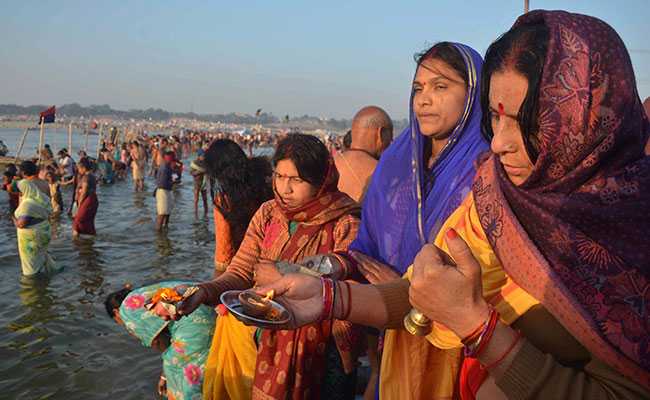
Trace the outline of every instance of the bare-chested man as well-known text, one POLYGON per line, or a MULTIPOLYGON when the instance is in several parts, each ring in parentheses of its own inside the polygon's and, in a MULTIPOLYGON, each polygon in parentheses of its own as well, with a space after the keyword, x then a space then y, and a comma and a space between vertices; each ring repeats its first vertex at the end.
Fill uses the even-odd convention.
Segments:
POLYGON ((342 192, 346 193, 356 201, 361 202, 381 154, 391 143, 393 136, 393 124, 387 113, 382 109, 376 106, 367 106, 358 111, 354 117, 352 123, 350 148, 335 157, 335 163, 340 175, 338 187, 342 192))
POLYGON ((135 191, 144 191, 144 181, 146 161, 146 156, 144 148, 136 141, 134 141, 131 146, 131 151, 130 151, 132 162, 132 171, 135 191))

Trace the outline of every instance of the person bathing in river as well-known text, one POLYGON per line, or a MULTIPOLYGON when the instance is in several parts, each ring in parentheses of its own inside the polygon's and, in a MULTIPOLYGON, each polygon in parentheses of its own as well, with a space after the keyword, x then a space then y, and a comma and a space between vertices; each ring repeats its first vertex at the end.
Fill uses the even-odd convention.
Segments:
POLYGON ((73 238, 93 236, 96 234, 94 222, 99 203, 96 193, 96 178, 92 173, 90 160, 86 157, 79 160, 78 171, 78 185, 76 193, 76 197, 77 211, 73 223, 73 238))
POLYGON ((191 163, 190 168, 191 168, 190 173, 192 175, 193 179, 194 210, 195 218, 198 218, 198 209, 199 195, 202 199, 204 212, 204 217, 207 217, 208 212, 207 193, 207 178, 205 168, 205 164, 202 156, 199 156, 196 160, 191 163))
POLYGON ((47 251, 51 238, 49 218, 51 210, 49 199, 38 187, 36 183, 39 169, 33 161, 25 161, 19 166, 23 177, 17 184, 19 190, 21 194, 20 203, 14 214, 14 223, 17 229, 17 238, 23 276, 30 276, 42 273, 53 272, 56 268, 54 261, 47 251))
POLYGON ((167 228, 169 223, 169 218, 171 211, 173 202, 172 193, 172 187, 173 183, 172 178, 172 164, 174 161, 174 156, 173 152, 166 152, 156 174, 157 187, 155 193, 157 209, 157 220, 156 229, 160 232, 163 228, 167 228))

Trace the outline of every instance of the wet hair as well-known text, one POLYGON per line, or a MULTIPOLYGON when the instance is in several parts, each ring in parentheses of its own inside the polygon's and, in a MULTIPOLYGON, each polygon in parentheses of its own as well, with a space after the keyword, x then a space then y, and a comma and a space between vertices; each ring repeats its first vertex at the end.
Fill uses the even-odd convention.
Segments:
POLYGON ((79 166, 81 166, 88 170, 92 170, 92 164, 89 158, 88 157, 84 157, 79 160, 79 166))
POLYGON ((228 202, 217 207, 230 226, 231 231, 232 247, 236 251, 239 247, 252 217, 262 203, 273 198, 273 194, 270 179, 272 172, 271 166, 267 158, 263 157, 248 158, 242 148, 232 140, 226 139, 219 139, 212 142, 205 152, 204 159, 207 175, 218 183, 222 196, 228 202))
POLYGON ((517 115, 517 119, 520 127, 527 152, 534 164, 539 154, 539 139, 537 135, 539 128, 539 101, 540 87, 550 34, 548 28, 542 23, 516 26, 505 33, 489 46, 483 64, 480 101, 483 112, 481 124, 483 134, 489 142, 494 134, 492 130, 491 117, 489 111, 489 99, 490 81, 493 73, 512 69, 524 76, 528 82, 528 90, 517 115))
POLYGON ((452 42, 444 42, 437 43, 425 51, 415 54, 414 58, 418 66, 422 64, 422 62, 431 59, 436 59, 442 61, 448 65, 459 74, 465 83, 467 83, 469 78, 467 68, 461 54, 452 42))
POLYGON ((20 169, 21 171, 24 176, 34 176, 38 174, 38 166, 33 161, 27 160, 23 161, 20 165, 20 169))
POLYGON ((277 146, 273 159, 273 166, 276 167, 279 161, 286 160, 291 160, 295 166, 301 179, 311 184, 317 189, 321 187, 326 178, 328 171, 330 155, 325 145, 315 136, 299 133, 292 133, 280 141, 277 146))
POLYGON ((125 288, 109 294, 105 300, 104 305, 109 317, 114 318, 115 314, 115 310, 120 308, 121 305, 124 300, 132 290, 130 287, 125 287, 125 288))

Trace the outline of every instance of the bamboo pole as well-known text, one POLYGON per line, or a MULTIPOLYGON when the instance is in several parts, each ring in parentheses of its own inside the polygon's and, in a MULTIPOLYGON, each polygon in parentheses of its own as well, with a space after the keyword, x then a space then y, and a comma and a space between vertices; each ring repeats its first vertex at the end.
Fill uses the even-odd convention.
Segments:
POLYGON ((38 164, 40 165, 44 139, 44 117, 41 117, 40 126, 39 142, 38 149, 38 164))
POLYGON ((72 123, 69 123, 68 130, 68 154, 73 154, 72 147, 72 123))
POLYGON ((97 159, 99 159, 100 152, 101 148, 101 143, 103 135, 103 131, 104 125, 102 124, 100 124, 100 129, 98 137, 97 148, 97 159))
POLYGON ((524 0, 524 13, 528 13, 529 11, 529 0, 524 0))
POLYGON ((14 163, 17 163, 23 148, 25 140, 29 130, 29 128, 26 128, 22 135, 21 140, 17 149, 16 155, 14 161, 14 163))

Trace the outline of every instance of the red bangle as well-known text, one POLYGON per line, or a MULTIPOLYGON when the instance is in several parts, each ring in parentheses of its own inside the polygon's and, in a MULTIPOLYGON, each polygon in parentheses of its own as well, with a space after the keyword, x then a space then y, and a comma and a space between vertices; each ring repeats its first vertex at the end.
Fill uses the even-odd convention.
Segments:
POLYGON ((339 281, 340 280, 347 278, 349 274, 349 270, 347 258, 342 254, 338 253, 333 253, 332 256, 337 259, 342 269, 342 276, 338 277, 339 281))
POLYGON ((331 319, 333 311, 334 299, 334 284, 332 280, 327 278, 320 278, 323 286, 323 308, 321 316, 319 320, 321 321, 331 319))
POLYGON ((493 368, 502 362, 512 351, 520 340, 522 336, 521 332, 520 331, 516 331, 515 338, 511 344, 508 348, 498 359, 487 366, 484 369, 489 370, 493 368))
POLYGON ((484 351, 491 339, 496 329, 499 314, 494 310, 491 316, 489 324, 480 342, 474 352, 473 357, 478 358, 480 354, 484 351))
POLYGON ((499 313, 494 309, 490 307, 490 313, 486 322, 484 323, 483 328, 478 336, 472 335, 464 340, 463 343, 465 347, 464 353, 466 357, 477 357, 480 352, 483 351, 485 344, 490 340, 498 321, 499 313))

